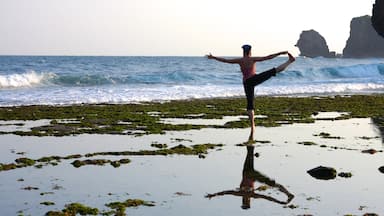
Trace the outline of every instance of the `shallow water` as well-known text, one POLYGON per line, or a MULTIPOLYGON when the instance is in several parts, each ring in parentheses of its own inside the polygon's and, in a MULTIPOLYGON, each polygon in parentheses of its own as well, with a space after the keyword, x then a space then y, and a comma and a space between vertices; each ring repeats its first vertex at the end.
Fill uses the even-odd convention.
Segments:
MULTIPOLYGON (((75 169, 70 163, 74 160, 64 160, 57 166, 45 166, 41 169, 32 167, 0 172, 0 208, 3 215, 16 215, 20 210, 26 215, 42 215, 50 210, 62 210, 65 204, 78 202, 104 210, 109 210, 103 205, 110 202, 137 198, 155 202, 156 207, 140 207, 126 210, 128 215, 290 215, 312 214, 317 215, 340 215, 351 214, 362 215, 368 212, 384 214, 381 198, 384 191, 381 186, 384 176, 377 169, 384 164, 383 153, 363 154, 361 150, 370 149, 383 150, 383 143, 379 132, 369 119, 351 119, 334 121, 317 121, 313 124, 297 124, 271 128, 257 127, 256 132, 256 141, 270 141, 270 143, 256 144, 254 153, 259 153, 259 157, 254 157, 254 169, 275 180, 296 197, 287 205, 279 204, 262 198, 251 200, 251 209, 245 210, 241 209, 242 197, 226 195, 210 199, 203 197, 209 193, 215 193, 239 188, 242 178, 243 164, 246 158, 246 147, 237 145, 246 141, 250 129, 207 129, 179 132, 170 132, 164 135, 152 135, 137 137, 114 135, 85 135, 66 137, 21 137, 13 135, 0 135, 0 163, 10 163, 18 157, 27 157, 35 159, 44 156, 57 155, 62 156, 78 153, 82 154, 103 151, 120 151, 146 149, 154 149, 150 143, 166 143, 170 146, 182 144, 187 145, 208 143, 225 144, 220 150, 211 150, 205 159, 200 159, 196 156, 128 156, 133 161, 116 169, 109 165, 101 166, 86 166, 75 169), (352 178, 342 178, 326 181, 312 178, 306 171, 321 165, 333 167, 339 172, 352 172, 352 178), (316 135, 325 132, 341 139, 326 139, 316 135), (311 141, 320 145, 308 146, 297 144, 304 141, 311 141), (44 206, 39 204, 45 201, 56 202, 55 206, 44 206), (20 189, 28 186, 40 188, 32 191, 20 189), (53 192, 53 194, 39 195, 45 192, 53 192), (25 181, 16 181, 22 177, 25 181), (296 208, 286 208, 291 205, 296 208)), ((257 193, 283 201, 287 199, 286 195, 272 188, 257 193)), ((104 158, 114 160, 127 157, 97 156, 96 158, 104 158)), ((263 184, 256 182, 255 189, 263 184)))

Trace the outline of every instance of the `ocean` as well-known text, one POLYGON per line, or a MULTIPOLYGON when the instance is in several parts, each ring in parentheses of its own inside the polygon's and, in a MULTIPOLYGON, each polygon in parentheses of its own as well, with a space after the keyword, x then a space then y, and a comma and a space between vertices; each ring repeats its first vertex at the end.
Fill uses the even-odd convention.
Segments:
MULTIPOLYGON (((133 103, 190 99, 224 97, 236 97, 244 95, 240 68, 236 65, 222 63, 202 57, 100 57, 66 56, 0 56, 0 106, 39 105, 64 105, 88 103, 92 104, 103 103, 133 103)), ((296 61, 285 71, 256 87, 255 94, 266 96, 298 96, 384 93, 384 59, 379 58, 361 59, 348 59, 308 58, 298 57, 296 61)), ((279 57, 272 60, 257 63, 257 71, 260 72, 276 66, 286 61, 287 57, 279 57)))

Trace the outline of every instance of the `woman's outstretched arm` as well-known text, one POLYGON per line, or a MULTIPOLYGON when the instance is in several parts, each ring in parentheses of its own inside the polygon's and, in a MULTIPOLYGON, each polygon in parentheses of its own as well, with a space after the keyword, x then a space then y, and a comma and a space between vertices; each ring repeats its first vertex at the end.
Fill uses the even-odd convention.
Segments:
POLYGON ((235 63, 239 64, 240 63, 240 59, 229 59, 213 56, 211 53, 205 56, 209 59, 213 59, 224 63, 237 64, 235 63))

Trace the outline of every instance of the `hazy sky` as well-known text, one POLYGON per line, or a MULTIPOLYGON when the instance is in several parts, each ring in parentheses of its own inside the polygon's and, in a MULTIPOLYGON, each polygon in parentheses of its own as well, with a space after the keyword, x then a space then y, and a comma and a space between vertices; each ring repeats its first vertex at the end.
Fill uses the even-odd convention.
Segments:
POLYGON ((288 50, 297 55, 299 52, 295 45, 302 30, 314 29, 324 36, 330 49, 341 53, 349 34, 350 21, 354 17, 365 15, 371 15, 373 0, 235 0, 120 0, 0 0, 0 55, 160 55, 202 56, 208 52, 218 55, 228 55, 237 56, 241 54, 241 45, 245 43, 253 44, 253 55, 263 55, 284 50, 288 50))

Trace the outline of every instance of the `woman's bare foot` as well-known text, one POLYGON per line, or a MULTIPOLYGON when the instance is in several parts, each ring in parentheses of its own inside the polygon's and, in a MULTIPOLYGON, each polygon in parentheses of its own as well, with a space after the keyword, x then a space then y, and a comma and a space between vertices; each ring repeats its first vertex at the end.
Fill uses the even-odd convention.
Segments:
POLYGON ((289 52, 288 54, 289 58, 289 62, 291 62, 291 63, 295 61, 295 57, 293 57, 289 52))

